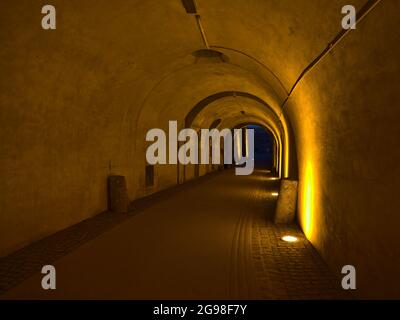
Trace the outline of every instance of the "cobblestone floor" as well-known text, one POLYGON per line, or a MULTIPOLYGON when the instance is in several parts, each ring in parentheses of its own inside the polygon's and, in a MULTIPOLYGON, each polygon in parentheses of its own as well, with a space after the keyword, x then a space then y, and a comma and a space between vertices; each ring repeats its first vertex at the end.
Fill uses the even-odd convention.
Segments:
POLYGON ((258 293, 259 298, 264 299, 342 299, 349 298, 339 286, 341 281, 334 277, 316 251, 310 244, 296 225, 288 226, 277 226, 263 216, 256 216, 253 221, 252 236, 252 254, 258 293), (297 237, 299 241, 292 243, 281 240, 281 237, 289 234, 297 237))
MULTIPOLYGON (((296 225, 286 226, 273 225, 272 221, 276 199, 270 193, 278 189, 278 181, 269 179, 268 174, 259 172, 253 177, 236 177, 228 173, 217 173, 171 189, 135 203, 130 214, 114 214, 106 212, 55 234, 0 260, 0 296, 24 282, 16 292, 16 297, 26 293, 39 278, 33 281, 44 264, 58 263, 63 271, 70 274, 66 285, 77 275, 87 271, 87 279, 92 276, 88 261, 87 270, 74 267, 74 261, 97 259, 96 265, 107 263, 112 259, 123 260, 135 255, 137 260, 125 260, 127 270, 138 267, 138 262, 155 259, 136 243, 146 236, 138 234, 141 228, 151 228, 152 224, 158 221, 158 241, 149 243, 154 250, 158 250, 162 263, 171 264, 172 271, 166 270, 159 280, 169 283, 166 277, 186 277, 189 282, 198 277, 197 282, 183 284, 175 297, 207 298, 207 292, 218 291, 212 298, 293 299, 316 299, 347 298, 339 288, 339 281, 333 277, 326 265, 296 225), (173 245, 176 258, 184 261, 177 271, 172 257, 163 254, 166 245, 173 245), (296 236, 301 240, 295 243, 282 242, 281 237, 288 233, 296 236), (206 227, 208 222, 217 226, 205 233, 197 228, 202 224, 206 227), (223 288, 225 282, 230 282, 229 287, 236 287, 236 295, 223 288), (177 239, 170 238, 169 228, 176 228, 177 239), (182 242, 188 237, 192 237, 191 247, 187 248, 182 242), (112 240, 122 248, 120 252, 113 250, 112 240), (230 262, 224 262, 230 247, 232 252, 230 262), (188 204, 196 206, 196 211, 187 211, 188 204), (224 237, 220 237, 222 228, 227 228, 224 237), (136 217, 142 210, 144 214, 139 221, 136 217), (175 216, 174 225, 166 218, 175 216), (206 241, 210 249, 204 249, 206 241), (201 268, 195 271, 200 262, 201 268), (231 274, 227 280, 226 272, 231 274), (215 281, 209 280, 211 275, 215 281), (243 293, 245 286, 247 293, 243 293)), ((140 297, 139 282, 146 286, 145 274, 137 275, 144 269, 136 269, 137 277, 134 281, 137 291, 134 295, 130 286, 125 285, 126 292, 119 297, 140 297)), ((159 285, 160 298, 167 296, 170 289, 164 285, 154 281, 153 286, 159 285)), ((109 265, 116 269, 110 273, 115 277, 123 266, 109 265)), ((100 269, 100 276, 108 275, 109 271, 100 269)), ((155 269, 147 272, 150 280, 155 269)), ((111 291, 105 291, 104 296, 108 297, 111 291)), ((71 289, 70 295, 74 297, 76 293, 71 289)), ((87 280, 93 284, 98 280, 87 280)))

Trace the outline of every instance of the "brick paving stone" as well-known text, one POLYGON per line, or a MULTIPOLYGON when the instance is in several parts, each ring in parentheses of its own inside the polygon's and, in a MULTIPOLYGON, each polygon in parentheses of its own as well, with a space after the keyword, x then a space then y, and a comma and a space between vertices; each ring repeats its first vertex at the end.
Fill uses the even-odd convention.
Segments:
POLYGON ((304 236, 297 225, 274 225, 271 212, 269 212, 269 217, 265 212, 256 214, 253 218, 252 231, 252 256, 254 265, 256 269, 256 281, 259 297, 266 299, 343 299, 350 298, 349 294, 340 288, 340 281, 334 277, 327 266, 319 256, 317 252, 304 236), (291 243, 285 242, 280 238, 286 234, 291 234, 299 238, 299 242, 291 243))
MULTIPOLYGON (((255 182, 246 177, 240 178, 235 177, 234 180, 228 180, 227 186, 231 186, 233 181, 240 183, 248 183, 254 192, 251 192, 240 210, 247 212, 250 220, 250 241, 248 247, 251 251, 250 258, 254 272, 244 275, 255 283, 256 291, 252 296, 258 299, 313 299, 350 298, 340 287, 340 281, 334 277, 324 262, 313 247, 307 240, 297 225, 274 225, 273 218, 276 198, 267 196, 270 192, 278 190, 279 181, 266 182, 262 180, 255 182), (295 243, 286 243, 280 238, 288 233, 296 236, 301 240, 295 243)), ((138 201, 134 203, 130 214, 120 214, 105 212, 30 245, 6 257, 0 259, 0 295, 23 281, 39 271, 44 264, 49 264, 67 255, 86 243, 129 219, 142 210, 157 202, 161 202, 199 182, 193 181, 138 201)), ((199 180, 209 179, 205 177, 199 180)))

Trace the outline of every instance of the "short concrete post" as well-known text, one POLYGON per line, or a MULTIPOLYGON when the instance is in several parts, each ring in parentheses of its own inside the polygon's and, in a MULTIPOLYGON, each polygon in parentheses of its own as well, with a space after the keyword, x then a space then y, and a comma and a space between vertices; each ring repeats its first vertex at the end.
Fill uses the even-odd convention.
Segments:
POLYGON ((128 212, 128 202, 129 204, 125 176, 113 175, 108 177, 108 206, 110 211, 115 212, 124 213, 128 212))
POLYGON ((297 191, 298 181, 294 180, 286 179, 282 179, 281 182, 279 196, 277 201, 277 205, 275 215, 275 223, 280 224, 289 224, 293 222, 295 217, 297 201, 297 191))

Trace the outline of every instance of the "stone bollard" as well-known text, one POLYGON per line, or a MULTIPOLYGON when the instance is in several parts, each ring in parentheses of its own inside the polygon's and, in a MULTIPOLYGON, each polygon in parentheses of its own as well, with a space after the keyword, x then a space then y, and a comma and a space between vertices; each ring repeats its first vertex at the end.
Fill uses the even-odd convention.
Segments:
POLYGON ((275 218, 274 220, 276 224, 289 224, 293 222, 295 217, 297 201, 297 192, 298 180, 282 179, 281 182, 279 196, 277 201, 277 205, 275 214, 275 218))
POLYGON ((127 190, 126 181, 124 176, 117 175, 108 176, 108 206, 110 211, 115 212, 124 213, 128 212, 128 202, 129 204, 127 190))

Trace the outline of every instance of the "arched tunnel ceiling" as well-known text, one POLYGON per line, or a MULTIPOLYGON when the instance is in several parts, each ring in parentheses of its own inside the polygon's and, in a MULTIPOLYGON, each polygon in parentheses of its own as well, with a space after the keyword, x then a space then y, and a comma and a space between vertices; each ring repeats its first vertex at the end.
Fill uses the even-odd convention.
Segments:
MULTIPOLYGON (((220 91, 239 90, 256 94, 254 86, 265 92, 257 94, 273 107, 282 104, 286 94, 304 68, 317 56, 340 29, 341 7, 346 4, 345 0, 332 1, 324 0, 295 1, 291 0, 229 2, 218 0, 200 0, 196 2, 210 46, 224 53, 228 58, 226 63, 208 63, 191 55, 197 50, 205 48, 194 17, 186 13, 180 0, 116 1, 99 0, 95 6, 88 2, 72 1, 53 1, 60 13, 57 35, 50 33, 43 34, 36 26, 36 17, 30 14, 40 7, 40 1, 22 1, 15 5, 2 7, 9 28, 1 28, 0 35, 6 58, 8 53, 14 55, 15 40, 36 58, 22 61, 28 73, 35 72, 39 65, 43 75, 35 80, 46 89, 53 83, 63 84, 74 78, 76 87, 66 86, 60 95, 67 98, 78 90, 84 100, 80 103, 91 105, 90 109, 79 108, 77 112, 84 118, 89 113, 95 113, 109 120, 107 126, 116 126, 123 131, 126 126, 136 126, 141 119, 141 109, 147 105, 156 110, 158 101, 167 101, 184 114, 186 107, 209 95, 220 91), (26 27, 34 31, 24 38, 18 37, 26 27), (66 63, 70 66, 60 74, 56 65, 66 63), (44 48, 48 48, 52 58, 50 62, 43 53, 44 48), (214 72, 214 80, 207 76, 209 82, 201 72, 214 72), (168 80, 171 84, 170 91, 162 87, 168 80), (112 99, 106 92, 113 90, 112 99), (20 25, 21 18, 25 19, 25 25, 20 25), (230 79, 237 78, 235 85, 230 79)), ((13 78, 18 73, 12 64, 6 64, 3 70, 13 78)), ((358 8, 366 1, 356 0, 352 3, 358 8)), ((172 110, 168 116, 172 119, 175 114, 172 110)), ((65 104, 75 104, 70 98, 65 104)), ((28 98, 35 93, 27 91, 28 98)), ((76 125, 76 119, 69 124, 76 125)))
MULTIPOLYGON (((187 51, 164 65, 174 65, 160 77, 146 97, 145 101, 162 82, 169 81, 177 85, 175 89, 182 96, 186 95, 180 87, 183 82, 190 82, 194 92, 198 87, 207 88, 207 82, 197 70, 215 69, 213 74, 224 78, 224 81, 213 80, 212 86, 219 84, 220 89, 213 88, 214 92, 226 90, 230 87, 228 76, 236 76, 238 69, 242 69, 248 82, 257 82, 270 91, 267 103, 275 104, 281 105, 290 89, 300 74, 307 66, 327 45, 332 38, 340 31, 341 9, 345 1, 290 1, 268 1, 230 2, 228 7, 224 1, 197 1, 198 7, 198 12, 201 16, 206 36, 211 47, 224 53, 227 59, 224 63, 216 63, 212 66, 206 58, 190 57, 191 52, 187 51), (174 73, 179 73, 181 78, 180 82, 174 73)), ((190 18, 192 23, 188 30, 188 36, 199 40, 201 37, 193 16, 187 14, 186 18, 190 18)), ((365 1, 358 0, 353 3, 358 8, 362 6, 365 1)), ((195 49, 205 48, 203 43, 195 49)), ((207 95, 204 91, 199 97, 207 95)))
POLYGON ((226 96, 212 102, 202 109, 196 116, 191 124, 194 129, 209 128, 215 119, 221 119, 221 122, 218 127, 220 129, 227 128, 231 128, 240 122, 249 122, 253 121, 268 126, 276 135, 280 137, 284 134, 280 125, 279 120, 275 114, 264 104, 258 101, 245 96, 226 96))
MULTIPOLYGON (((349 3, 345 0, 332 1, 328 0, 283 0, 261 1, 254 0, 244 1, 231 1, 228 6, 225 0, 203 0, 198 2, 199 11, 211 48, 229 48, 243 51, 269 68, 283 84, 288 91, 300 74, 315 57, 324 50, 328 43, 341 29, 340 23, 342 18, 341 8, 349 3)), ((350 3, 358 9, 367 2, 364 0, 357 0, 350 3)))
MULTIPOLYGON (((84 153, 89 149, 98 154, 95 165, 85 164, 88 180, 92 169, 102 167, 112 151, 132 143, 132 136, 142 141, 144 137, 140 133, 151 127, 158 127, 167 120, 177 120, 183 125, 184 118, 194 105, 207 96, 224 91, 241 91, 256 95, 277 111, 290 88, 302 71, 325 47, 340 30, 341 7, 348 3, 344 0, 293 0, 243 1, 201 0, 196 1, 209 46, 220 51, 227 57, 226 62, 193 56, 193 52, 205 48, 194 16, 186 13, 180 0, 115 1, 99 0, 95 5, 90 2, 75 0, 66 1, 54 0, 52 4, 58 9, 58 32, 44 32, 38 26, 37 16, 31 12, 40 12, 42 1, 16 1, 1 7, 3 17, 0 30, 2 49, 1 70, 9 76, 1 78, 2 98, 7 102, 2 110, 4 133, 4 147, 16 161, 13 166, 24 168, 34 150, 33 145, 42 150, 44 145, 58 145, 58 141, 64 141, 72 150, 60 148, 57 158, 63 159, 77 153, 84 159, 88 158, 84 153), (36 115, 40 115, 40 121, 32 119, 42 130, 36 130, 36 126, 15 126, 33 118, 21 105, 32 104, 36 115), (14 95, 15 87, 24 87, 24 95, 14 95), (13 146, 19 144, 23 154, 17 154, 13 146), (18 76, 23 68, 25 77, 18 76)), ((137 150, 133 149, 117 160, 128 166, 137 150)), ((355 0, 351 2, 358 10, 365 0, 355 0)), ((41 157, 37 163, 45 168, 46 157, 41 157)))
POLYGON ((270 117, 272 121, 279 123, 279 114, 271 108, 265 101, 254 95, 245 92, 225 91, 207 97, 198 102, 190 111, 185 118, 185 125, 188 126, 196 125, 196 121, 205 109, 213 111, 217 117, 219 113, 221 117, 225 113, 226 115, 233 111, 234 112, 240 110, 243 116, 246 113, 252 114, 253 113, 264 113, 270 117), (216 103, 221 103, 226 106, 225 110, 217 110, 221 106, 215 107, 216 103))
MULTIPOLYGON (((159 1, 155 0, 141 1, 97 1, 95 8, 91 3, 76 1, 58 1, 54 3, 62 14, 59 18, 61 22, 56 37, 49 35, 47 39, 43 39, 42 34, 33 37, 37 42, 33 46, 47 46, 52 48, 52 55, 55 59, 64 52, 57 51, 65 44, 70 47, 68 54, 73 56, 75 61, 82 60, 82 66, 77 65, 76 74, 80 74, 79 68, 98 68, 100 73, 96 75, 99 83, 90 89, 95 90, 103 85, 111 88, 120 87, 134 83, 141 84, 135 91, 136 102, 140 103, 151 90, 163 77, 193 61, 191 53, 204 47, 201 37, 193 16, 186 13, 179 0, 159 1), (82 50, 91 58, 87 61, 80 57, 82 50), (55 49, 51 44, 54 40, 60 43, 55 49)), ((323 50, 329 41, 340 29, 341 7, 348 3, 344 0, 332 1, 326 0, 292 1, 294 0, 229 2, 218 0, 198 0, 198 8, 210 46, 223 51, 232 64, 237 64, 269 82, 282 101, 284 90, 277 85, 271 73, 275 75, 288 91, 304 68, 323 50), (250 59, 237 52, 242 52, 255 59, 250 59)), ((25 6, 31 6, 33 12, 38 3, 22 1, 17 11, 30 23, 36 23, 25 6)), ((9 13, 11 17, 12 32, 20 34, 19 25, 15 8, 11 7, 13 11, 9 13)), ((366 1, 354 0, 353 5, 359 7, 366 1)), ((0 32, 0 38, 11 39, 10 35, 4 37, 0 32)), ((81 78, 82 82, 89 82, 87 78, 81 78)), ((5 41, 3 45, 12 44, 5 41)), ((31 39, 18 40, 23 42, 31 39)))
MULTIPOLYGON (((279 110, 278 98, 272 88, 259 77, 237 66, 225 63, 206 63, 202 64, 191 64, 184 68, 172 73, 157 84, 147 96, 144 102, 140 107, 137 125, 142 128, 148 128, 153 127, 161 122, 171 120, 178 120, 181 126, 186 125, 185 120, 196 105, 206 106, 211 101, 207 101, 207 97, 211 97, 215 95, 230 95, 234 92, 240 92, 248 95, 252 95, 267 104, 278 114, 279 110)), ((138 111, 132 106, 130 112, 134 113, 138 111)), ((126 118, 130 119, 134 118, 132 114, 126 118)), ((194 110, 193 117, 195 116, 198 110, 194 110)), ((137 124, 130 122, 135 126, 137 124)))

